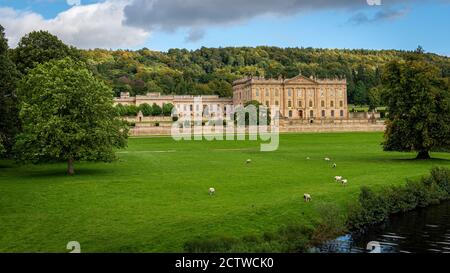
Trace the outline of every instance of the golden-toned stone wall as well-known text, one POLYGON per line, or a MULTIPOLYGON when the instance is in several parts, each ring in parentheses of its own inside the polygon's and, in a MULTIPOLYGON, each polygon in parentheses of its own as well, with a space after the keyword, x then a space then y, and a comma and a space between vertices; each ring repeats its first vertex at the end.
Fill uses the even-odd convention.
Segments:
POLYGON ((291 79, 273 79, 251 78, 235 81, 233 85, 233 102, 235 106, 244 104, 249 101, 254 100, 268 106, 278 106, 282 116, 291 119, 348 119, 347 92, 347 85, 346 80, 334 79, 322 79, 308 78, 300 75, 291 79))

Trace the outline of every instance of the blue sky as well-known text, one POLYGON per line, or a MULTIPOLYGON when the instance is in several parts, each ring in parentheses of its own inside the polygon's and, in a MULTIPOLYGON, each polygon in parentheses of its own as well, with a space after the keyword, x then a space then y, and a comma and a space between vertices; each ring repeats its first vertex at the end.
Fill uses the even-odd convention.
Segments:
POLYGON ((79 5, 69 5, 66 0, 0 0, 0 22, 5 28, 12 47, 27 32, 37 29, 45 29, 57 35, 66 42, 82 48, 124 48, 135 49, 144 47, 164 51, 170 48, 183 48, 194 49, 204 46, 210 47, 267 45, 285 47, 358 48, 383 49, 414 49, 421 44, 427 51, 450 56, 450 0, 421 1, 382 0, 382 6, 368 6, 365 0, 345 0, 339 4, 325 0, 320 6, 314 0, 279 0, 278 3, 286 3, 285 7, 274 6, 267 0, 260 2, 248 0, 249 5, 244 5, 238 10, 225 6, 221 7, 218 0, 160 0, 81 0, 79 5), (262 3, 260 9, 254 10, 255 3, 262 3))

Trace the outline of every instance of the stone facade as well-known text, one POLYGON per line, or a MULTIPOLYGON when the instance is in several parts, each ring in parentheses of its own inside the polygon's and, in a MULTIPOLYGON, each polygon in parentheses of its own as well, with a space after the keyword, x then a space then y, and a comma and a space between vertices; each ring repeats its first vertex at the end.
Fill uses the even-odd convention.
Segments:
POLYGON ((211 112, 219 112, 219 108, 224 113, 226 113, 225 108, 227 106, 229 107, 233 105, 233 99, 229 98, 221 98, 218 96, 213 95, 211 96, 193 96, 187 95, 183 96, 171 95, 162 95, 159 93, 149 93, 146 95, 139 95, 135 97, 130 97, 129 93, 125 92, 121 93, 121 97, 115 99, 115 104, 131 105, 139 106, 145 103, 151 105, 156 104, 162 107, 165 104, 173 104, 177 111, 178 116, 192 115, 196 112, 203 112, 207 109, 211 109, 210 113, 211 112), (202 103, 201 108, 203 109, 195 109, 198 108, 195 102, 200 98, 202 103))
POLYGON ((280 110, 280 117, 292 120, 302 120, 309 122, 316 120, 338 120, 349 119, 347 100, 347 83, 345 79, 322 79, 310 78, 300 75, 290 79, 279 79, 249 78, 238 80, 233 83, 233 98, 221 98, 218 96, 202 96, 198 97, 192 96, 161 95, 160 93, 151 93, 130 98, 129 93, 122 93, 120 97, 115 99, 116 104, 141 106, 140 105, 146 103, 150 105, 156 104, 162 107, 165 104, 170 103, 174 105, 177 111, 178 116, 194 115, 194 113, 205 113, 206 108, 212 113, 225 113, 233 110, 229 108, 233 108, 239 105, 243 105, 249 101, 255 100, 267 106, 278 106, 280 110), (202 105, 196 105, 197 99, 201 99, 202 105), (228 109, 224 109, 227 105, 228 109))
POLYGON ((277 79, 249 78, 238 80, 233 83, 233 106, 242 105, 249 101, 254 100, 268 106, 278 106, 280 109, 280 116, 289 119, 313 120, 318 119, 328 119, 332 120, 348 118, 347 93, 347 83, 345 79, 324 79, 308 78, 301 75, 290 79, 277 79))

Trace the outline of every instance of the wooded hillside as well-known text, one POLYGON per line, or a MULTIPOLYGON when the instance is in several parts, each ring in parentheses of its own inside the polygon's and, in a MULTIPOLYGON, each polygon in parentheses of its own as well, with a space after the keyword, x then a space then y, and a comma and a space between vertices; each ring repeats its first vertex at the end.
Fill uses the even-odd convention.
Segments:
MULTIPOLYGON (((410 52, 390 50, 353 50, 298 48, 288 48, 266 47, 262 46, 254 48, 247 47, 227 48, 203 48, 193 51, 182 49, 172 49, 167 52, 152 51, 146 48, 136 51, 112 51, 99 49, 82 52, 94 72, 112 86, 117 95, 124 91, 129 91, 131 95, 142 94, 149 92, 160 92, 164 94, 216 94, 222 96, 232 96, 232 81, 243 77, 252 75, 278 78, 278 76, 293 77, 300 73, 307 76, 313 75, 320 78, 347 77, 348 84, 349 103, 364 104, 369 103, 369 90, 380 84, 381 71, 384 65, 392 60, 405 58, 410 52)), ((450 58, 433 54, 426 54, 426 58, 440 67, 444 76, 450 76, 450 58)))

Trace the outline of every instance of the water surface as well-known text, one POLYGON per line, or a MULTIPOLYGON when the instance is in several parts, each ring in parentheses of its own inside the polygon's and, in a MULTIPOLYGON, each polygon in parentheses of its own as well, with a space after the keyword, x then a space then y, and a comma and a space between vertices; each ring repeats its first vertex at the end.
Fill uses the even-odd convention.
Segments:
POLYGON ((353 234, 349 234, 328 242, 314 249, 313 252, 332 253, 354 253, 369 252, 373 249, 378 250, 382 253, 450 253, 450 201, 443 204, 413 211, 404 214, 394 215, 385 223, 376 227, 371 228, 363 233, 353 234), (371 242, 379 242, 379 249, 376 244, 372 244, 369 251, 367 245, 371 242))

